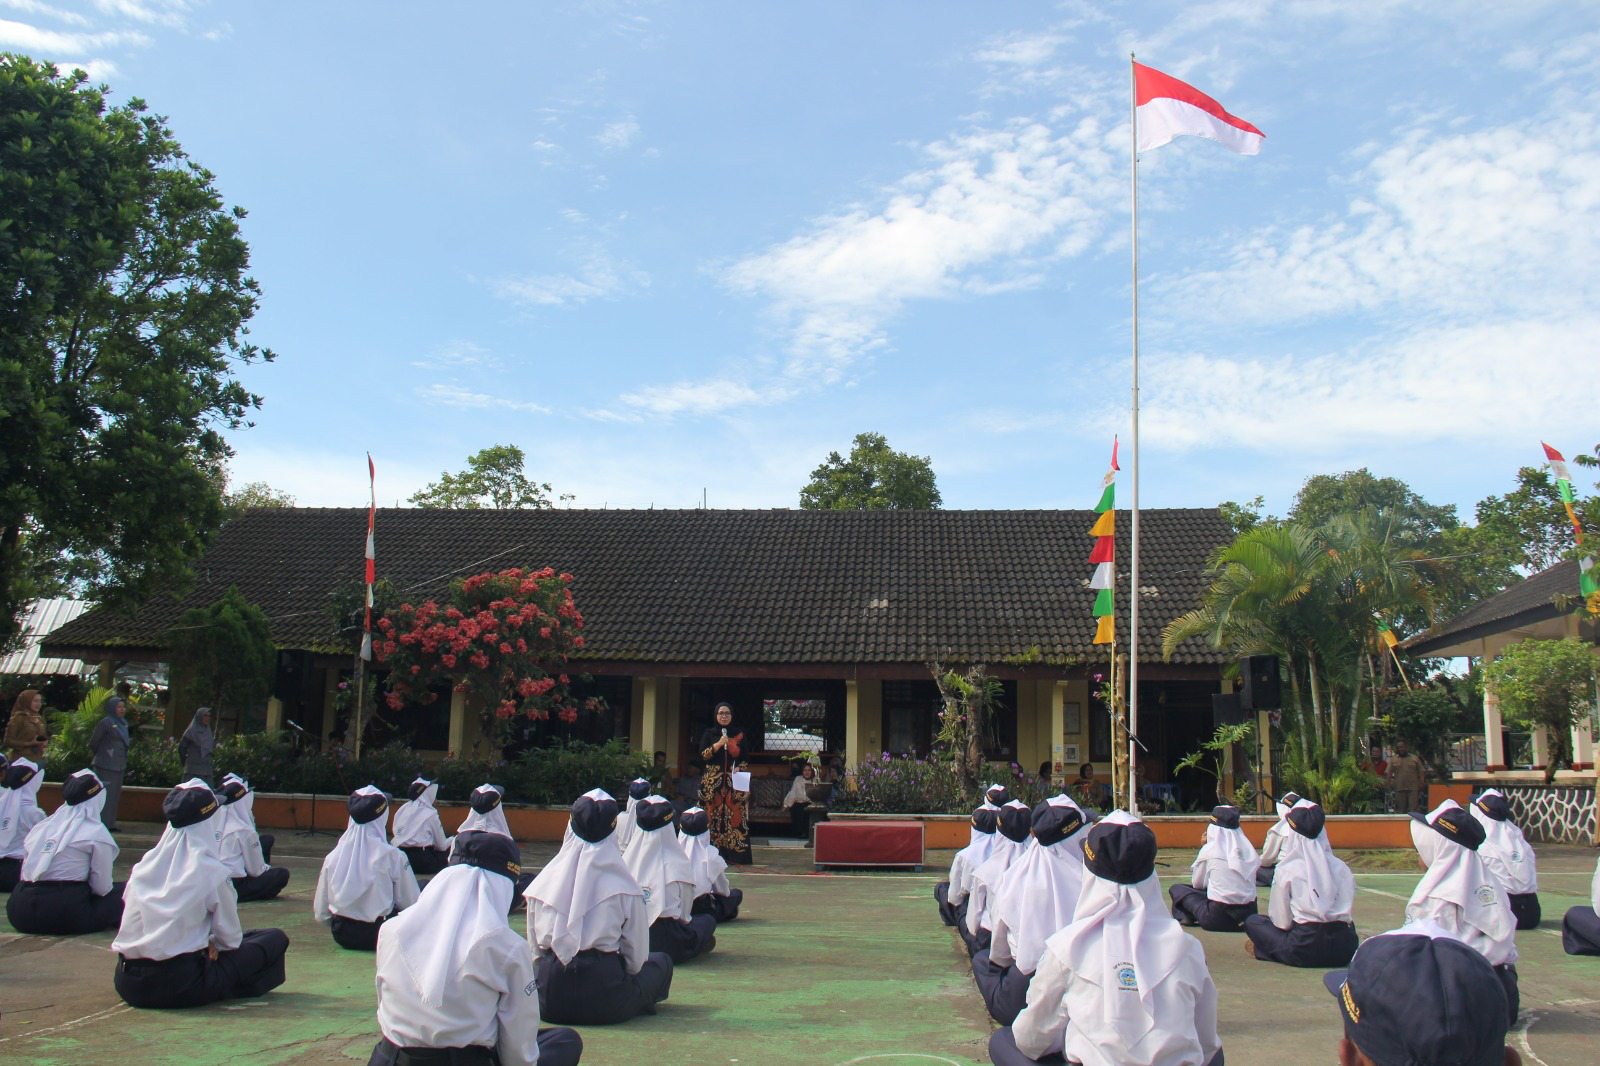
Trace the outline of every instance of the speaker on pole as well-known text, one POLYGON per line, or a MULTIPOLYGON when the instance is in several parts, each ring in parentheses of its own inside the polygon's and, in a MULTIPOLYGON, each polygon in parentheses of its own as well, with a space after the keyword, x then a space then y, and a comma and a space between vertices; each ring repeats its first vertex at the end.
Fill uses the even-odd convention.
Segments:
POLYGON ((275 698, 287 704, 295 705, 301 702, 305 693, 309 690, 312 670, 312 653, 300 650, 279 650, 272 694, 275 698))
POLYGON ((1247 711, 1278 709, 1282 707, 1281 683, 1278 657, 1273 655, 1249 656, 1241 665, 1242 685, 1239 696, 1242 708, 1247 711))
POLYGON ((1214 723, 1214 728, 1243 724, 1247 719, 1247 715, 1242 705, 1240 695, 1236 693, 1211 695, 1214 723))

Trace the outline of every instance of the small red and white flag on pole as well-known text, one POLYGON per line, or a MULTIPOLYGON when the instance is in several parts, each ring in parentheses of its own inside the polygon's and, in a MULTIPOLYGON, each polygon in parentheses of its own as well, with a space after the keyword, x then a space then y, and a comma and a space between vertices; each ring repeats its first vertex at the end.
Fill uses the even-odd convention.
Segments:
POLYGON ((1191 135, 1213 140, 1241 155, 1254 155, 1259 153, 1264 134, 1250 123, 1227 112, 1217 101, 1184 82, 1135 61, 1135 109, 1137 130, 1136 151, 1145 151, 1165 145, 1178 136, 1191 135))
POLYGON ((363 660, 371 661, 373 652, 372 643, 372 623, 373 587, 375 580, 375 468, 372 458, 368 452, 370 497, 369 508, 369 519, 365 550, 365 572, 366 596, 364 632, 360 655, 363 660))

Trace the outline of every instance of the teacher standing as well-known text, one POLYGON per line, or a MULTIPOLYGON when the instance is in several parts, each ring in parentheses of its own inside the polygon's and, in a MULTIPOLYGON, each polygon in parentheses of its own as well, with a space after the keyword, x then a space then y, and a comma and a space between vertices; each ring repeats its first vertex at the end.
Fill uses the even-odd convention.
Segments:
POLYGON ((700 791, 700 805, 707 812, 710 840, 729 864, 749 865, 752 861, 748 832, 748 793, 734 790, 733 773, 747 768, 740 761, 745 734, 743 730, 735 726, 730 703, 722 702, 716 706, 716 725, 702 732, 698 746, 705 765, 700 791))
POLYGON ((210 784, 214 775, 213 758, 215 740, 212 730, 212 709, 206 705, 197 709, 192 720, 179 741, 178 753, 184 764, 183 774, 186 780, 197 778, 210 784))
POLYGON ((116 831, 120 792, 127 766, 130 732, 125 719, 132 687, 126 682, 117 684, 116 694, 106 701, 103 708, 104 716, 96 725, 90 737, 91 765, 96 775, 104 786, 106 794, 101 812, 102 823, 108 831, 116 831))

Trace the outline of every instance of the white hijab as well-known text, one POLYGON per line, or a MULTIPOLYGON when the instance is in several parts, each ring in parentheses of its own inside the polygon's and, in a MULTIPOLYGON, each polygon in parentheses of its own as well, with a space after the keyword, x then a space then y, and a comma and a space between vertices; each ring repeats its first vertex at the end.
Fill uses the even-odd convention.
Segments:
POLYGON ((385 944, 396 944, 406 975, 424 1003, 436 1008, 442 1007, 447 988, 459 981, 479 943, 509 928, 507 915, 513 900, 515 885, 510 878, 464 863, 449 866, 433 877, 419 901, 384 923, 379 934, 385 944))
MULTIPOLYGON (((1285 832, 1273 884, 1273 893, 1292 883, 1304 885, 1310 892, 1292 891, 1290 897, 1292 921, 1296 924, 1342 922, 1351 920, 1355 891, 1355 879, 1348 866, 1334 854, 1324 828, 1314 839, 1306 837, 1292 827, 1284 815, 1285 832)), ((1317 808, 1317 803, 1302 798, 1292 809, 1317 808)))
MULTIPOLYGON (((525 900, 541 902, 558 915, 549 949, 564 965, 603 936, 612 936, 615 930, 598 927, 593 913, 600 902, 621 895, 643 896, 642 889, 629 870, 617 845, 614 831, 594 844, 570 831, 570 827, 560 850, 523 893, 525 900)), ((599 801, 612 798, 602 790, 596 789, 584 794, 586 798, 599 801)), ((529 933, 534 930, 530 918, 529 933)))
MULTIPOLYGON (((970 841, 952 860, 951 870, 952 874, 950 893, 958 902, 969 893, 973 873, 992 855, 996 840, 1008 840, 997 829, 988 833, 980 832, 975 825, 970 829, 970 841)), ((982 809, 999 810, 985 802, 982 809)))
MULTIPOLYGON (((47 880, 52 861, 69 847, 81 847, 92 851, 96 847, 108 850, 114 861, 120 849, 100 818, 106 799, 106 792, 102 785, 95 793, 80 803, 72 806, 64 802, 46 819, 33 827, 26 839, 26 856, 21 867, 21 880, 32 882, 47 880)), ((100 779, 88 768, 71 775, 68 780, 87 778, 101 786, 100 779)))
MULTIPOLYGON (((694 882, 696 895, 715 894, 728 895, 729 887, 726 877, 727 862, 710 842, 709 832, 696 834, 684 834, 678 839, 689 863, 694 882)), ((702 808, 695 806, 684 811, 683 815, 704 813, 702 808)))
MULTIPOLYGON (((507 837, 513 837, 504 814, 503 802, 495 805, 489 812, 482 813, 472 809, 457 832, 482 831, 498 833, 507 837)), ((503 797, 504 791, 501 787, 491 784, 484 784, 474 790, 474 794, 492 791, 499 794, 503 797)))
MULTIPOLYGON (((1014 841, 997 828, 988 856, 975 868, 968 882, 969 894, 981 885, 981 898, 974 897, 970 900, 966 920, 968 932, 975 937, 981 929, 991 927, 989 913, 1007 870, 1024 855, 1032 841, 1031 835, 1020 841, 1014 841)), ((1027 809, 1026 805, 1017 800, 1011 800, 1003 807, 1027 809)))
POLYGON ((1232 876, 1213 886, 1214 877, 1208 881, 1208 890, 1214 888, 1224 896, 1237 896, 1237 899, 1220 899, 1225 903, 1249 903, 1257 898, 1255 878, 1260 862, 1258 853, 1241 828, 1227 828, 1212 822, 1206 826, 1206 840, 1191 867, 1192 876, 1198 874, 1203 863, 1215 860, 1221 863, 1232 876))
POLYGON ((393 818, 391 838, 396 841, 408 841, 430 837, 427 826, 438 815, 434 805, 438 790, 438 783, 419 778, 413 784, 422 783, 426 786, 416 799, 405 801, 396 809, 393 818))
MULTIPOLYGON (((1464 924, 1471 927, 1514 959, 1515 922, 1503 889, 1482 858, 1474 851, 1446 838, 1442 833, 1413 819, 1410 824, 1413 842, 1427 870, 1408 901, 1406 912, 1408 921, 1438 917, 1442 909, 1453 908, 1464 924)), ((1426 816, 1430 825, 1445 811, 1460 807, 1454 800, 1446 800, 1426 816)))
MULTIPOLYGON (((1522 830, 1515 823, 1496 819, 1484 813, 1474 801, 1466 809, 1485 831, 1486 839, 1477 852, 1500 881, 1507 893, 1520 895, 1538 892, 1538 882, 1535 855, 1522 830)), ((1499 789, 1489 789, 1480 798, 1493 795, 1504 798, 1499 789)))
POLYGON ((44 775, 36 763, 26 758, 19 757, 10 763, 11 767, 22 766, 31 767, 36 771, 29 781, 17 789, 0 788, 0 858, 23 857, 27 834, 35 823, 29 820, 29 814, 38 809, 36 797, 43 783, 44 775))
POLYGON ((631 782, 624 809, 619 815, 615 833, 619 849, 626 853, 635 839, 637 831, 637 815, 636 810, 639 800, 632 795, 631 786, 642 782, 648 784, 644 778, 636 778, 631 782))
MULTIPOLYGON (((1009 869, 989 909, 996 919, 992 926, 1004 922, 1012 958, 1020 972, 1032 975, 1043 955, 1047 939, 1072 923, 1086 874, 1078 844, 1080 829, 1068 837, 1049 845, 1039 844, 1026 850, 1022 858, 1009 869)), ((1046 800, 1052 806, 1078 808, 1063 796, 1046 800)))
POLYGON ((1596 870, 1591 885, 1591 897, 1592 907, 1598 915, 1600 913, 1600 862, 1597 862, 1596 870))
POLYGON ((239 799, 225 805, 219 813, 218 818, 221 837, 225 839, 236 834, 244 834, 259 838, 253 816, 254 791, 250 789, 248 781, 231 772, 223 780, 224 787, 232 781, 247 789, 239 799))
MULTIPOLYGON (((371 923, 394 910, 393 882, 386 856, 396 850, 386 840, 383 817, 365 823, 359 823, 349 816, 344 832, 324 859, 321 875, 326 891, 327 908, 338 916, 371 923)), ((369 785, 355 791, 356 796, 386 796, 379 788, 369 785)))
MULTIPOLYGON (((178 829, 168 823, 154 847, 141 858, 132 871, 124 892, 124 911, 119 931, 110 948, 116 953, 157 960, 166 959, 205 946, 194 942, 196 926, 205 922, 210 901, 218 892, 233 892, 228 869, 220 860, 220 820, 215 813, 201 821, 178 829)), ((208 796, 215 796, 205 781, 194 777, 177 788, 202 790, 208 796)))
MULTIPOLYGON (((1130 886, 1099 877, 1086 867, 1083 888, 1070 925, 1049 939, 1046 946, 1075 973, 1108 991, 1101 998, 1104 1024, 1114 1027, 1126 1046, 1134 1045, 1156 1026, 1154 991, 1183 961, 1189 950, 1189 937, 1168 912, 1156 874, 1130 886), (1136 987, 1138 996, 1117 995, 1115 989, 1136 987)), ((1113 811, 1097 824, 1136 825, 1140 820, 1124 811, 1113 811)), ((1173 1026, 1194 1024, 1192 1016, 1173 1026)))
MULTIPOLYGON (((648 921, 652 924, 662 916, 687 920, 696 892, 695 875, 671 822, 652 830, 647 830, 638 825, 635 817, 634 838, 624 857, 627 868, 643 891, 648 921), (669 883, 681 883, 679 903, 681 913, 665 913, 669 883)), ((661 796, 646 796, 645 801, 667 803, 661 796)))

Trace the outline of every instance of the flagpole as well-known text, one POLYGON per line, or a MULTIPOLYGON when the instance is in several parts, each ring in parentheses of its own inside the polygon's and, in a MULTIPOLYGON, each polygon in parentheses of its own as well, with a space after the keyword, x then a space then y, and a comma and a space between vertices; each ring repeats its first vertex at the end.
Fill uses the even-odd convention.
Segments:
POLYGON ((1129 741, 1129 813, 1137 814, 1137 778, 1138 686, 1139 660, 1138 656, 1140 529, 1139 482, 1139 331, 1138 300, 1137 83, 1134 54, 1130 53, 1131 172, 1132 214, 1131 244, 1132 248, 1132 454, 1131 475, 1132 485, 1130 534, 1128 719, 1129 741))

